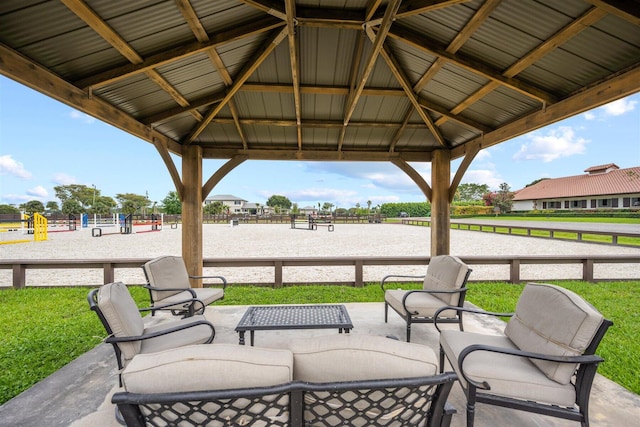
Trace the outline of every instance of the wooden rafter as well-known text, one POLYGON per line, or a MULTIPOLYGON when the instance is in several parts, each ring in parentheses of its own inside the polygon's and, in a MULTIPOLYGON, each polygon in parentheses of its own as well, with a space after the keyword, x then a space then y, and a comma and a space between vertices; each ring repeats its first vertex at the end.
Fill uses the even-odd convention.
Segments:
MULTIPOLYGON (((408 1, 404 1, 397 13, 397 18, 404 18, 452 6, 470 1, 471 0, 410 0, 408 1)), ((380 15, 372 20, 372 25, 380 21, 380 15)))
POLYGON ((296 21, 295 23, 296 9, 295 0, 286 0, 285 5, 289 53, 292 77, 294 101, 294 105, 296 117, 297 129, 297 141, 298 149, 302 150, 301 106, 300 85, 299 74, 299 69, 296 38, 296 21))
MULTIPOLYGON (((199 42, 204 43, 209 41, 209 37, 204 27, 200 21, 189 0, 175 0, 187 23, 199 42)), ((226 86, 229 87, 233 82, 221 58, 214 47, 206 51, 210 59, 216 68, 226 86)), ((234 101, 231 99, 228 104, 233 117, 236 128, 245 149, 247 149, 247 142, 242 128, 239 124, 237 110, 234 101)))
POLYGON ((282 40, 286 37, 287 28, 274 32, 263 45, 260 50, 255 56, 254 60, 246 65, 227 92, 222 101, 215 106, 191 132, 184 142, 186 145, 190 145, 202 132, 236 93, 240 88, 253 73, 272 52, 282 40))
POLYGON ((414 93, 413 88, 407 78, 404 74, 399 64, 391 51, 387 45, 385 45, 380 53, 387 63, 396 78, 402 87, 411 103, 429 130, 433 135, 436 141, 443 147, 447 147, 448 145, 438 128, 434 125, 433 121, 429 115, 424 110, 418 101, 418 96, 414 93))
POLYGON ((388 34, 394 19, 395 15, 400 3, 400 0, 393 0, 389 2, 383 19, 374 41, 373 46, 368 59, 365 64, 363 73, 354 92, 345 109, 344 121, 344 125, 347 126, 349 122, 368 79, 375 65, 375 62, 381 50, 382 50, 384 41, 388 34))
POLYGON ((524 82, 515 78, 504 77, 501 72, 477 60, 458 54, 454 55, 447 52, 445 48, 442 48, 438 42, 403 26, 394 26, 388 36, 394 38, 410 45, 420 50, 436 56, 441 57, 447 61, 471 72, 510 88, 531 98, 538 100, 543 103, 551 104, 558 100, 556 96, 532 85, 524 82))
POLYGON ((625 0, 585 0, 588 2, 612 15, 614 15, 635 25, 640 25, 640 6, 637 2, 633 2, 625 0))
MULTIPOLYGON (((544 56, 605 16, 606 12, 597 8, 592 8, 586 12, 580 17, 570 23, 558 32, 507 68, 502 74, 508 78, 512 78, 544 56)), ((480 99, 499 87, 501 85, 496 81, 492 81, 482 87, 451 110, 451 114, 458 114, 480 99)), ((447 117, 443 117, 437 121, 438 126, 442 124, 447 120, 447 117)))
POLYGON ((157 68, 195 55, 204 53, 208 50, 236 40, 264 33, 284 26, 283 22, 272 17, 267 17, 262 19, 253 20, 243 25, 238 25, 209 36, 209 42, 196 42, 176 47, 148 57, 138 64, 129 64, 104 71, 74 82, 76 86, 85 89, 107 85, 145 72, 149 69, 157 68))

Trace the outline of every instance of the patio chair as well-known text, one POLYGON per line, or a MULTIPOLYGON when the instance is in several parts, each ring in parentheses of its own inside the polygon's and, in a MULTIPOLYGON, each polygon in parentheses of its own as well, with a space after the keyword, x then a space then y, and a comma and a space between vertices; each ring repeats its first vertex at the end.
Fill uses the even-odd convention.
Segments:
POLYGON ((147 281, 146 287, 149 291, 153 316, 157 310, 169 310, 175 315, 192 316, 197 313, 202 314, 206 306, 224 297, 224 290, 228 284, 224 276, 190 276, 182 258, 177 256, 161 256, 145 263, 142 267, 147 281), (222 288, 191 288, 189 279, 204 279, 213 278, 222 281, 222 288), (198 303, 190 299, 201 301, 198 303))
POLYGON ((168 349, 194 344, 211 343, 215 336, 215 327, 202 316, 196 315, 189 318, 168 321, 151 326, 145 326, 140 312, 126 286, 121 282, 106 284, 89 292, 88 299, 90 309, 95 312, 109 335, 104 341, 113 345, 119 371, 137 354, 152 353, 168 349))
MULTIPOLYGON (((410 342, 411 328, 412 323, 433 323, 435 313, 441 306, 463 306, 466 293, 466 283, 472 270, 457 257, 448 255, 431 257, 426 275, 417 276, 397 275, 386 275, 380 283, 385 296, 385 324, 388 320, 388 312, 389 306, 400 315, 406 322, 406 341, 410 342), (405 278, 423 279, 423 289, 419 290, 385 289, 385 285, 388 279, 405 278)), ((462 312, 448 311, 443 314, 443 318, 439 322, 457 323, 463 331, 462 312)))
POLYGON ((469 312, 511 317, 502 336, 488 335, 451 330, 442 330, 440 336, 440 370, 443 371, 445 356, 457 374, 466 397, 467 427, 473 427, 476 402, 483 403, 577 421, 584 427, 589 427, 588 406, 591 388, 598 365, 603 359, 594 353, 612 322, 606 319, 593 307, 573 292, 554 285, 529 283, 524 289, 517 303, 515 313, 490 313, 468 308, 455 308, 469 312))

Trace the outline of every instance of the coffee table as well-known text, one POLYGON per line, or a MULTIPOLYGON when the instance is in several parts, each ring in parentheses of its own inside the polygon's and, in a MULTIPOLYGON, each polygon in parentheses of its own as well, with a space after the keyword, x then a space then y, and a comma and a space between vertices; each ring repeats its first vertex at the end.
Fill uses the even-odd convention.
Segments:
POLYGON ((337 328, 339 332, 349 333, 354 326, 344 305, 273 305, 271 306, 250 306, 234 330, 239 333, 239 344, 245 345, 245 332, 250 331, 250 345, 254 346, 254 334, 256 330, 316 329, 328 329, 337 328))

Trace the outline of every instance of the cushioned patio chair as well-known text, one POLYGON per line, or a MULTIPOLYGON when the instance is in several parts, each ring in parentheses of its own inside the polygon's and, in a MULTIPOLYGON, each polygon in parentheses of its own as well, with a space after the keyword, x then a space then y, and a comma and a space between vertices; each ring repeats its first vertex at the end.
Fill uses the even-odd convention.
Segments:
MULTIPOLYGON (((434 256, 429 261, 426 275, 418 276, 394 275, 386 275, 380 283, 385 296, 385 324, 388 320, 388 312, 389 306, 400 315, 406 322, 406 341, 410 342, 411 327, 412 323, 433 323, 434 314, 441 306, 463 306, 467 289, 466 283, 472 270, 457 257, 448 255, 434 256), (423 279, 423 289, 419 290, 385 289, 386 281, 399 278, 423 279)), ((448 311, 442 315, 440 322, 457 323, 463 331, 462 312, 448 311)))
POLYGON ((142 266, 147 282, 146 288, 149 289, 152 311, 152 315, 157 310, 169 310, 175 315, 192 316, 196 313, 203 314, 205 306, 223 298, 227 282, 223 276, 190 276, 182 258, 177 256, 161 256, 146 263, 142 266), (189 279, 207 279, 211 278, 221 280, 222 288, 207 287, 199 288, 191 288, 189 279), (201 301, 197 303, 191 299, 201 301))
POLYGON ((108 335, 105 341, 113 345, 119 370, 123 368, 136 354, 152 353, 168 349, 194 344, 211 343, 215 336, 215 327, 202 316, 198 315, 183 319, 169 321, 146 327, 139 310, 128 289, 123 283, 118 282, 106 284, 89 292, 88 301, 91 309, 96 313, 103 325, 108 335))
MULTIPOLYGON (((473 427, 475 407, 477 402, 542 414, 577 421, 584 427, 589 425, 588 406, 591 387, 599 363, 604 360, 594 353, 612 322, 606 319, 593 307, 573 292, 554 285, 532 283, 525 287, 518 301, 515 313, 489 313, 467 308, 457 310, 500 316, 510 316, 503 336, 487 335, 451 330, 442 330, 440 336, 440 369, 443 370, 445 356, 457 374, 467 399, 467 427, 473 427)), ((439 329, 438 319, 435 326, 439 329)))

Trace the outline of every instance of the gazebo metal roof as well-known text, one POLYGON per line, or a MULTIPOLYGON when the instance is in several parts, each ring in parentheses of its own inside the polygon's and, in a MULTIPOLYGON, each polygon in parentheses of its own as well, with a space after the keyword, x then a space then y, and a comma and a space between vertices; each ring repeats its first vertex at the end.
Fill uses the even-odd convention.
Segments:
POLYGON ((640 87, 640 7, 637 2, 590 0, 503 0, 440 1, 322 0, 140 0, 127 2, 106 0, 5 0, 0 3, 0 73, 66 103, 180 155, 186 145, 202 146, 204 158, 231 158, 239 154, 251 159, 382 160, 429 161, 432 150, 451 148, 454 159, 477 147, 483 148, 637 91, 640 87))

